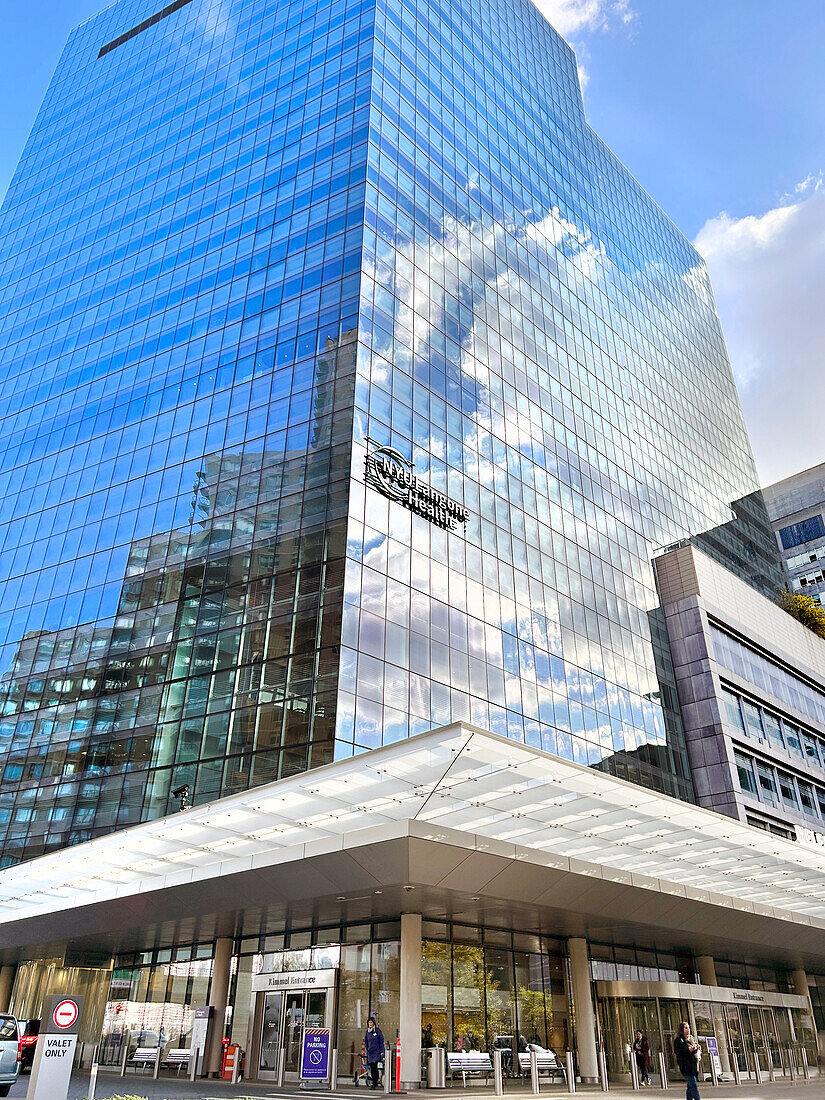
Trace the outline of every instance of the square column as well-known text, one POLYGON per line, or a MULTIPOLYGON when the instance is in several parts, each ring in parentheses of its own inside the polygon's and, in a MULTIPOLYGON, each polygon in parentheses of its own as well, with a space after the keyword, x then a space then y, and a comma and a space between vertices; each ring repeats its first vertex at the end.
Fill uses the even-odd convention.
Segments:
POLYGON ((421 1060, 422 969, 422 919, 420 914, 401 914, 400 978, 399 1033, 401 1044, 401 1088, 407 1091, 420 1088, 421 1060))

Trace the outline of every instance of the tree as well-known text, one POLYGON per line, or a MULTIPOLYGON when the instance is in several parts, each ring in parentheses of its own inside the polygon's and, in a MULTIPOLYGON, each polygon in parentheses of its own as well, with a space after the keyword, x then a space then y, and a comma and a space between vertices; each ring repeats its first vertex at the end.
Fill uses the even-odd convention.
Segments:
POLYGON ((811 597, 799 592, 792 592, 786 589, 780 595, 777 602, 788 613, 820 637, 825 639, 825 609, 811 597))

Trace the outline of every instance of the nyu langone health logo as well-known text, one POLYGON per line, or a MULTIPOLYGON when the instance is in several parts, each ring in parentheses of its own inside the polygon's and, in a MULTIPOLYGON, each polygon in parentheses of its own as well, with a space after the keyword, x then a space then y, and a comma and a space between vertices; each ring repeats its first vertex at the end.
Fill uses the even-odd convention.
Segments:
POLYGON ((370 446, 372 441, 368 439, 365 466, 365 482, 390 499, 399 503, 431 522, 448 530, 457 530, 460 524, 466 524, 469 516, 468 510, 425 482, 415 474, 413 464, 394 448, 383 446, 370 446))

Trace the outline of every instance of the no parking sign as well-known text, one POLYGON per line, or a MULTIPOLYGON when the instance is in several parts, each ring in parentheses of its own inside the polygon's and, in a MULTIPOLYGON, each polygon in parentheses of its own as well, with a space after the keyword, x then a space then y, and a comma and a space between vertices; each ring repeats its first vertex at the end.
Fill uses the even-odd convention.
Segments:
POLYGON ((65 994, 47 998, 43 1006, 41 1029, 36 1046, 28 1095, 29 1100, 66 1100, 69 1086, 83 1002, 83 997, 65 994))
POLYGON ((301 1079, 306 1080, 326 1080, 329 1075, 330 1030, 326 1028, 306 1028, 304 1036, 301 1071, 301 1079))

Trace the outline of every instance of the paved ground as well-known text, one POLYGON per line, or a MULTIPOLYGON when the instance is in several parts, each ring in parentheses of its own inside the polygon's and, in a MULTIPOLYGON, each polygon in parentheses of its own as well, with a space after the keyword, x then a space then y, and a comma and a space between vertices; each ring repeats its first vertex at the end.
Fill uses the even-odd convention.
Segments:
MULTIPOLYGON (((272 1086, 241 1085, 233 1086, 229 1083, 200 1081, 193 1084, 185 1079, 168 1078, 157 1081, 131 1073, 122 1080, 119 1075, 105 1072, 98 1077, 96 1100, 105 1100, 120 1096, 138 1097, 142 1100, 255 1100, 268 1097, 274 1100, 305 1100, 313 1093, 291 1088, 280 1090, 272 1086)), ((703 1100, 820 1100, 825 1100, 825 1077, 820 1082, 732 1086, 727 1084, 714 1089, 708 1084, 701 1089, 703 1100)), ((452 1095, 455 1100, 489 1100, 493 1095, 492 1089, 454 1086, 441 1094, 445 1099, 452 1095)), ((685 1094, 683 1083, 675 1083, 667 1092, 656 1088, 645 1089, 641 1095, 660 1100, 680 1100, 685 1094)), ((74 1075, 69 1093, 69 1100, 83 1100, 88 1097, 89 1075, 74 1075)), ((338 1100, 364 1100, 373 1094, 364 1089, 339 1089, 332 1095, 338 1100)), ((505 1088, 505 1095, 513 1100, 527 1100, 531 1093, 522 1086, 509 1083, 505 1088)), ((10 1097, 25 1098, 30 1078, 24 1075, 11 1090, 10 1097)), ((542 1088, 542 1096, 560 1100, 568 1095, 565 1087, 558 1086, 542 1088)), ((640 1095, 625 1087, 610 1088, 610 1095, 623 1100, 640 1095)), ((594 1100, 603 1095, 599 1089, 579 1087, 576 1094, 594 1100)), ((319 1097, 331 1097, 330 1092, 318 1092, 319 1097)), ((431 1100, 436 1100, 436 1094, 430 1094, 431 1100)), ((375 1098, 379 1100, 383 1093, 379 1092, 375 1098)), ((421 1100, 426 1100, 426 1093, 422 1093, 421 1100)))

